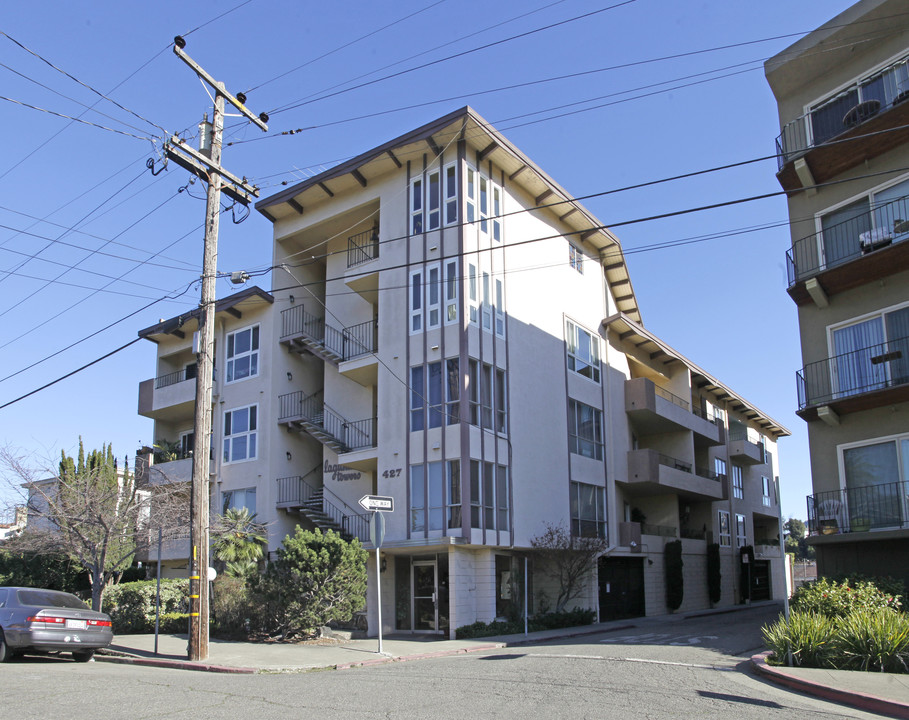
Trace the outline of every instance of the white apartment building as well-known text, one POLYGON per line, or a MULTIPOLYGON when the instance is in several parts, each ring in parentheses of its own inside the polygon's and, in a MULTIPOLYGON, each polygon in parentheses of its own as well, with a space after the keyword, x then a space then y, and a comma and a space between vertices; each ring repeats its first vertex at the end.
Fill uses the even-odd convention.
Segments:
MULTIPOLYGON (((394 497, 381 552, 383 631, 453 634, 459 626, 522 613, 526 558, 529 612, 552 608, 557 592, 534 559, 530 541, 551 525, 605 538, 609 544, 582 596, 569 605, 596 609, 602 619, 667 613, 662 549, 669 540, 682 539, 684 558, 684 610, 707 607, 706 545, 718 542, 722 561, 722 604, 783 595, 778 516, 776 441, 788 430, 645 329, 618 238, 471 108, 463 108, 259 202, 255 208, 273 222, 273 290, 248 289, 218 303, 211 504, 216 508, 246 505, 268 524, 271 551, 298 525, 337 528, 368 543, 368 519, 356 502, 365 494, 394 497), (739 547, 754 546, 754 559, 742 573, 739 547)), ((197 321, 191 313, 140 332, 158 344, 157 378, 140 388, 140 414, 155 418, 155 439, 177 440, 191 432, 194 382, 192 336, 197 321)), ((370 566, 369 632, 376 633, 375 565, 370 566)))

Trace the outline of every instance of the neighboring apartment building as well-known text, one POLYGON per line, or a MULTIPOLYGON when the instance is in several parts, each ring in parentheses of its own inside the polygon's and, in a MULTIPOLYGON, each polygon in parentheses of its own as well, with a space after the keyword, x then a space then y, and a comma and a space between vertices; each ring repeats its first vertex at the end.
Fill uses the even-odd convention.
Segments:
MULTIPOLYGON (((553 606, 557 592, 534 560, 530 542, 552 524, 609 540, 585 594, 569 605, 596 608, 602 619, 667 613, 662 549, 667 541, 682 538, 685 567, 684 610, 708 607, 705 548, 713 540, 721 545, 724 605, 739 602, 750 581, 752 598, 783 596, 778 517, 776 440, 788 430, 644 329, 618 238, 470 108, 461 109, 259 202, 256 208, 274 223, 272 293, 252 288, 218 303, 212 507, 248 506, 268 525, 270 551, 297 525, 339 529, 368 543, 368 519, 356 502, 365 494, 393 496, 381 558, 383 630, 453 634, 462 625, 522 614, 527 559, 530 612, 553 606), (742 574, 738 547, 755 545, 755 562, 742 574)), ((176 440, 192 430, 192 314, 140 332, 158 343, 158 379, 142 383, 140 413, 155 418, 155 439, 176 440)), ((369 632, 376 633, 375 554, 371 552, 369 632)))
POLYGON ((854 572, 901 577, 909 583, 909 241, 909 133, 909 18, 902 0, 862 0, 765 63, 766 76, 778 103, 782 133, 777 142, 780 184, 788 193, 792 246, 787 255, 789 293, 798 308, 803 367, 797 374, 799 415, 808 423, 813 493, 808 499, 808 524, 817 553, 819 574, 832 576, 854 572))

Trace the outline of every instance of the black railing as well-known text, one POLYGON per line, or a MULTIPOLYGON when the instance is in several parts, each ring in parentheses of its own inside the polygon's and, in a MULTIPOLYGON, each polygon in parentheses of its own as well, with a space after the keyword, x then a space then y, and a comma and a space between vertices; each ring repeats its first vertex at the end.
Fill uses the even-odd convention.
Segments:
POLYGON ((814 275, 822 270, 840 265, 887 245, 909 238, 909 197, 904 196, 885 203, 878 204, 864 212, 794 242, 787 254, 787 271, 789 286, 814 275))
POLYGON ((643 523, 641 523, 641 532, 645 535, 651 535, 665 537, 677 537, 677 528, 668 526, 655 525, 643 523))
POLYGON ((342 360, 348 360, 377 351, 377 326, 375 321, 368 321, 340 330, 326 323, 323 319, 305 312, 303 304, 282 311, 282 329, 281 340, 301 335, 322 346, 342 360))
POLYGON ((695 467, 694 473, 698 476, 707 479, 713 480, 719 482, 725 479, 725 475, 704 467, 695 467))
POLYGON ((279 396, 279 422, 292 420, 298 418, 308 423, 332 438, 341 446, 340 451, 345 452, 372 447, 376 447, 377 435, 377 417, 356 421, 348 421, 323 402, 321 393, 308 396, 302 391, 296 391, 291 393, 279 396))
POLYGON ((909 97, 909 82, 907 78, 907 58, 903 59, 839 93, 811 111, 786 124, 776 142, 779 170, 791 160, 811 148, 827 141, 897 104, 909 97))
POLYGON ((656 395, 661 397, 687 411, 690 411, 690 403, 686 400, 657 385, 654 385, 656 395))
POLYGON ((817 493, 807 497, 808 526, 810 534, 826 534, 909 527, 909 483, 900 481, 817 493))
POLYGON ((691 473, 693 472, 693 463, 677 459, 659 452, 658 457, 659 464, 686 472, 691 473))
POLYGON ((332 493, 326 488, 316 488, 300 476, 293 476, 278 479, 278 504, 284 506, 301 507, 305 505, 312 506, 330 518, 344 532, 363 541, 367 541, 369 537, 369 520, 368 515, 358 513, 332 493), (334 502, 326 498, 326 494, 332 495, 334 502), (339 508, 338 504, 343 505, 349 512, 339 508))
POLYGON ((812 363, 797 372, 797 382, 799 410, 852 396, 909 383, 909 337, 878 344, 812 363))
POLYGON ((376 258, 379 256, 379 237, 378 226, 349 237, 348 238, 347 263, 348 268, 358 265, 376 258))
POLYGON ((161 389, 178 383, 188 379, 194 379, 194 377, 187 377, 185 369, 159 376, 155 378, 155 389, 161 389))

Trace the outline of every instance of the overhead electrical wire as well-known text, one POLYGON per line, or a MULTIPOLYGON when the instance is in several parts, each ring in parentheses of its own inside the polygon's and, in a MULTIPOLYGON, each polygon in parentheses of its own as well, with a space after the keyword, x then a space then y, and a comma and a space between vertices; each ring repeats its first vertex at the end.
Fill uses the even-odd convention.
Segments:
POLYGON ((108 127, 58 112, 26 103, 15 99, 0 95, 0 99, 20 106, 38 111, 92 127, 121 135, 140 140, 153 142, 152 136, 142 136, 108 127))

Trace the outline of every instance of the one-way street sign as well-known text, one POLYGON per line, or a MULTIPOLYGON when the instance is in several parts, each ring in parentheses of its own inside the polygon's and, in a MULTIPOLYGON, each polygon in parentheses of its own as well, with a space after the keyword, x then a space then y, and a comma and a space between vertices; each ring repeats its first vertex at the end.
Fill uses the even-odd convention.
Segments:
POLYGON ((365 510, 383 512, 394 512, 394 498, 390 496, 380 496, 364 495, 358 502, 365 510))

